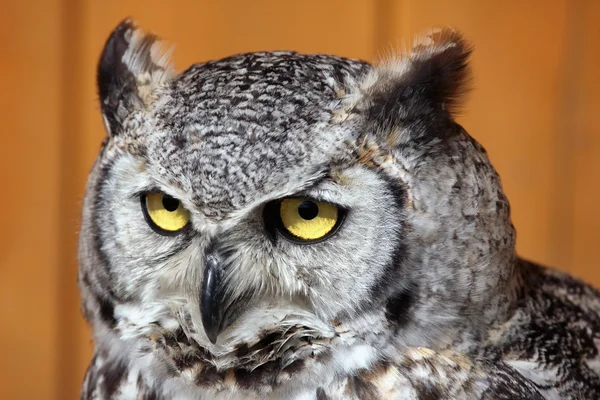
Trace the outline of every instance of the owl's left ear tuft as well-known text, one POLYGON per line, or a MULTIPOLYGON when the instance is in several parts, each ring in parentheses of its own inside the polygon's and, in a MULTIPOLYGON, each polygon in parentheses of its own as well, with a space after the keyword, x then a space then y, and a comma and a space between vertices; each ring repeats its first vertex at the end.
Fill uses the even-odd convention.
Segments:
POLYGON ((367 112, 373 122, 387 129, 393 126, 401 126, 417 119, 423 120, 427 115, 433 121, 439 121, 441 117, 451 118, 460 106, 464 96, 469 89, 471 76, 468 61, 472 48, 458 32, 450 28, 435 29, 415 41, 412 50, 401 55, 376 67, 363 83, 360 89, 365 96, 367 112))
POLYGON ((170 61, 170 49, 166 48, 155 35, 143 33, 130 19, 126 19, 117 26, 106 42, 97 67, 97 84, 101 107, 108 135, 118 135, 122 130, 125 119, 134 111, 148 106, 154 99, 156 89, 168 82, 174 75, 174 71, 170 61))

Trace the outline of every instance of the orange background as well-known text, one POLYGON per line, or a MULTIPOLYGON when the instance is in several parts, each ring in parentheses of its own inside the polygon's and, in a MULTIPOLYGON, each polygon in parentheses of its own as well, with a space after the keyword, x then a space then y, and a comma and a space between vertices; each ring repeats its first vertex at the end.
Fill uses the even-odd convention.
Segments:
POLYGON ((329 53, 372 60, 412 40, 414 34, 435 25, 452 25, 463 31, 476 47, 472 62, 476 84, 459 122, 487 148, 501 176, 512 206, 520 253, 532 259, 561 268, 600 286, 600 74, 600 2, 595 0, 464 1, 428 0, 356 0, 250 1, 48 0, 2 0, 0 11, 1 52, 0 83, 3 143, 0 149, 0 175, 6 193, 1 197, 0 266, 0 399, 75 399, 91 352, 90 333, 80 315, 76 278, 76 238, 86 177, 104 134, 95 91, 95 65, 105 39, 120 20, 131 15, 144 27, 177 44, 174 56, 179 70, 192 63, 244 51, 278 49, 329 53))

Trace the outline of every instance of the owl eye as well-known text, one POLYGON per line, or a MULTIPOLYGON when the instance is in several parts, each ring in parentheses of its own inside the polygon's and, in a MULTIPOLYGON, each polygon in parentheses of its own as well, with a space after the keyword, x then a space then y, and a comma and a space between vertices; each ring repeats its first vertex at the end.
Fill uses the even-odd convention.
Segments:
POLYGON ((158 192, 145 193, 141 195, 142 206, 146 220, 151 227, 158 233, 167 235, 177 233, 187 226, 190 218, 189 212, 185 209, 180 201, 166 194, 158 192))
POLYGON ((329 203, 300 198, 288 198, 280 201, 279 207, 280 231, 288 238, 296 241, 313 243, 325 239, 335 232, 339 226, 344 212, 336 206, 329 203))

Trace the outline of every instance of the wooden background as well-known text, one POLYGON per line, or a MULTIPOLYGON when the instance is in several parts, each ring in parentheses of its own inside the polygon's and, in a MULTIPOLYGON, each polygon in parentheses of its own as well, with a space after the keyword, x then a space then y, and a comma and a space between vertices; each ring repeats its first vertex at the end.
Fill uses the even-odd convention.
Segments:
POLYGON ((132 16, 144 27, 177 44, 175 58, 179 70, 191 63, 251 50, 292 49, 304 52, 323 52, 372 60, 412 39, 414 34, 435 25, 452 25, 463 31, 476 47, 473 62, 476 86, 460 121, 488 150, 501 175, 513 208, 513 216, 518 232, 518 251, 526 257, 567 270, 600 286, 600 81, 600 0, 517 1, 369 0, 238 1, 58 0, 1 0, 0 13, 1 50, 0 83, 3 143, 0 149, 0 174, 5 193, 1 196, 0 263, 0 399, 75 399, 91 352, 89 332, 80 315, 76 279, 76 236, 86 176, 104 135, 94 86, 96 61, 107 35, 123 17, 132 16))

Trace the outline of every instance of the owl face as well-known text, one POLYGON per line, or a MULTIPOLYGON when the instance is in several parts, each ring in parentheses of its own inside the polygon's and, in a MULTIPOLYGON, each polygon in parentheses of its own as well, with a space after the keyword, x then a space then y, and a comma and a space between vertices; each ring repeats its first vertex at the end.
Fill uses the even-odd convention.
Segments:
POLYGON ((89 180, 80 245, 80 282, 86 313, 97 332, 116 332, 123 337, 151 335, 154 330, 182 328, 187 336, 214 353, 225 352, 260 332, 285 332, 294 325, 313 337, 334 337, 341 324, 357 333, 392 327, 406 343, 419 344, 451 337, 461 326, 465 308, 470 321, 487 322, 485 311, 500 305, 489 303, 508 280, 512 271, 493 267, 514 255, 514 235, 499 182, 481 147, 454 122, 451 113, 466 76, 467 47, 454 32, 439 32, 394 63, 379 68, 338 57, 285 52, 245 54, 193 66, 177 76, 156 52, 157 41, 125 21, 109 38, 99 64, 98 82, 102 111, 108 135, 89 180))

